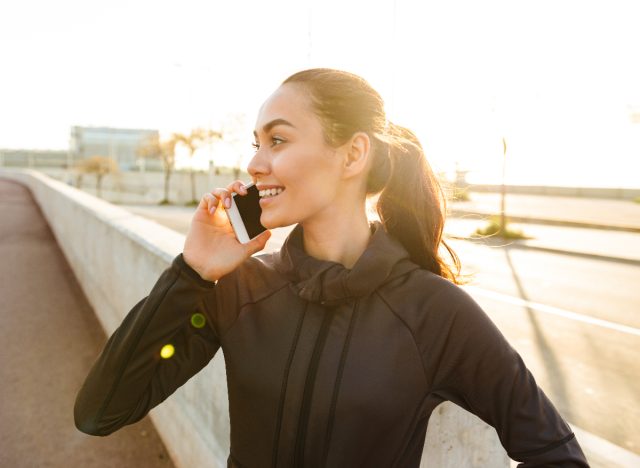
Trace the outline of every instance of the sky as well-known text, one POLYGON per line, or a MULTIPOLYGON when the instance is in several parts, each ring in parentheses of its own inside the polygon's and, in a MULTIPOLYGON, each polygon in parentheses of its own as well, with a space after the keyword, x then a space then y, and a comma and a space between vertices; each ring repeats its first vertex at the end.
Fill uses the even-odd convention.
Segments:
MULTIPOLYGON (((259 107, 286 77, 302 68, 335 67, 362 75, 384 97, 389 120, 412 129, 420 138, 432 168, 452 176, 456 167, 466 171, 469 182, 501 183, 504 139, 507 143, 506 183, 521 184, 640 188, 640 116, 640 78, 640 5, 637 1, 511 0, 506 1, 354 0, 291 0, 214 2, 198 0, 162 1, 24 0, 0 4, 0 148, 66 149, 71 125, 159 129, 162 135, 202 126, 226 131, 228 141, 214 144, 212 154, 217 164, 247 164, 252 155, 252 132, 259 107)), ((211 153, 202 150, 196 163, 205 168, 211 153)))

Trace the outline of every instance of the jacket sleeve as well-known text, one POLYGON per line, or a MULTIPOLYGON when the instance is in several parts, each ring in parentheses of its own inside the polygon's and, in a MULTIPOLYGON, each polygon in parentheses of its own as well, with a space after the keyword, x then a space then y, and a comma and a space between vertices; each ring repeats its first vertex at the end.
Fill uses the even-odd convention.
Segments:
POLYGON ((545 394, 539 387, 520 356, 512 347, 483 310, 466 291, 456 286, 458 293, 454 307, 444 307, 439 311, 450 310, 440 322, 432 341, 433 345, 425 357, 425 369, 434 369, 431 378, 434 393, 445 399, 453 402, 477 416, 495 428, 501 442, 511 459, 521 462, 519 468, 548 467, 589 467, 588 462, 572 431, 545 394))
POLYGON ((215 327, 216 295, 216 283, 204 280, 184 260, 181 252, 161 275, 147 297, 143 298, 130 310, 121 324, 108 340, 104 348, 92 367, 76 398, 74 409, 75 424, 79 430, 88 434, 104 436, 141 419, 154 407, 163 401, 208 363, 220 348, 220 342, 215 327))

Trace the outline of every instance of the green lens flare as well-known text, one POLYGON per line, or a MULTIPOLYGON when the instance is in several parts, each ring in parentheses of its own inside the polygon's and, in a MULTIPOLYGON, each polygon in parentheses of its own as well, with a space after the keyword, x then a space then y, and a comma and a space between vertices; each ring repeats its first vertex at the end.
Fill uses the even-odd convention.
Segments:
POLYGON ((191 316, 191 323, 193 327, 198 328, 202 328, 205 326, 206 320, 205 316, 200 313, 196 313, 191 316))

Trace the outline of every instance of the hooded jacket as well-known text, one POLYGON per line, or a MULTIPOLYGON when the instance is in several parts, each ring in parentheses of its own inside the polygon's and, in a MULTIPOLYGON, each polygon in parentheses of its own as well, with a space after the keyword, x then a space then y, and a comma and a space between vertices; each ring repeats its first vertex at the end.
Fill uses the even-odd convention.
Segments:
POLYGON ((528 468, 541 466, 586 467, 588 463, 572 431, 537 384, 521 358, 471 296, 455 284, 411 262, 407 251, 376 222, 367 248, 351 270, 338 263, 313 258, 304 252, 300 224, 292 231, 279 252, 250 257, 234 271, 215 282, 205 281, 178 254, 145 298, 136 304, 111 336, 78 393, 74 410, 77 428, 92 435, 106 435, 139 420, 206 365, 221 347, 225 358, 229 401, 230 439, 229 467, 249 468, 306 467, 352 468, 357 467, 403 468, 420 466, 429 416, 437 405, 448 399, 493 426, 510 457, 528 468), (175 347, 173 357, 161 359, 161 348, 169 342, 175 347))

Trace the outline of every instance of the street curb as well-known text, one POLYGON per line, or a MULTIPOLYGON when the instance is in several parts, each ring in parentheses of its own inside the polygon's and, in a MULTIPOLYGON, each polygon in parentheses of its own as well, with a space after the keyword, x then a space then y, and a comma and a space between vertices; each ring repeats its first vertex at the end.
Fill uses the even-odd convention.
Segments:
MULTIPOLYGON (((640 226, 618 225, 608 225, 584 222, 547 219, 507 215, 507 219, 512 222, 551 225, 569 227, 573 227, 630 232, 640 233, 640 226)), ((495 215, 492 213, 485 213, 473 211, 461 210, 453 209, 448 212, 446 216, 457 218, 471 216, 478 216, 484 219, 495 215)))
POLYGON ((569 423, 570 426, 583 449, 586 453, 587 457, 595 458, 606 461, 608 468, 614 468, 635 467, 640 466, 640 455, 610 442, 596 435, 575 426, 569 423))
MULTIPOLYGON (((527 244, 517 240, 508 240, 511 243, 499 245, 492 245, 495 247, 522 249, 535 250, 551 253, 555 253, 605 261, 610 261, 627 264, 634 266, 640 266, 640 259, 634 259, 610 256, 576 251, 571 251, 564 249, 560 249, 527 244)), ((491 242, 486 242, 486 238, 473 238, 458 236, 451 234, 445 234, 445 237, 458 240, 462 240, 485 245, 491 245, 491 242)))

